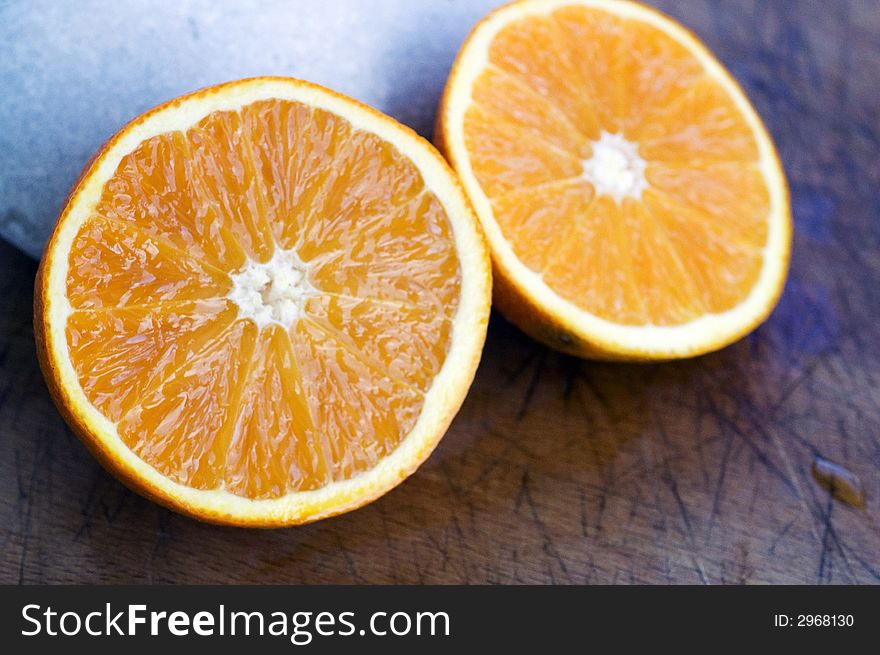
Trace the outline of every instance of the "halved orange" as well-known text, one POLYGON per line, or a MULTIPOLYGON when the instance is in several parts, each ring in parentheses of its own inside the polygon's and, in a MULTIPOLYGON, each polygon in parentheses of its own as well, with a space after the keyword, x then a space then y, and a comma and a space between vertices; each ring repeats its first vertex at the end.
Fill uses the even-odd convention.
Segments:
POLYGON ((439 109, 436 142, 458 172, 487 233, 494 264, 496 306, 527 333, 560 350, 580 356, 613 359, 664 359, 691 356, 720 348, 752 330, 766 318, 778 300, 787 272, 791 238, 791 219, 786 181, 774 146, 762 122, 736 82, 695 36, 667 17, 640 4, 621 0, 521 0, 490 13, 470 34, 458 55, 439 109))
POLYGON ((479 225, 451 169, 430 144, 391 119, 355 101, 312 84, 286 78, 256 78, 205 89, 158 107, 127 125, 98 153, 73 191, 44 254, 36 285, 35 325, 41 365, 57 404, 72 427, 105 466, 139 493, 195 518, 238 525, 273 526, 306 522, 350 510, 380 496, 413 472, 433 450, 460 406, 476 370, 486 332, 491 290, 489 255, 479 225))

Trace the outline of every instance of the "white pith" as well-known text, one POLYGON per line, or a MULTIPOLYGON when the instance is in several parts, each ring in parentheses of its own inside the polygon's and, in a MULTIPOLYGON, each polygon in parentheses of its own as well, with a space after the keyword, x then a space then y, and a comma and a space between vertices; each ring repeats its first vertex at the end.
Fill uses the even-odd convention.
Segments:
POLYGON ((276 248, 272 258, 264 263, 249 259, 241 271, 231 274, 232 287, 226 297, 239 307, 239 317, 251 319, 261 328, 274 323, 279 325, 286 330, 292 327, 294 323, 302 314, 305 300, 316 292, 309 280, 307 267, 293 249, 287 250, 276 248))
POLYGON ((592 142, 592 156, 583 163, 583 176, 593 187, 597 196, 611 196, 618 204, 626 197, 639 199, 647 185, 645 174, 646 162, 639 154, 637 144, 627 140, 622 134, 605 132, 603 129, 598 140, 592 142))
POLYGON ((484 242, 476 225, 471 222, 469 205, 452 174, 440 157, 416 134, 364 106, 318 86, 291 79, 257 78, 210 90, 158 110, 131 127, 98 158, 61 217, 46 252, 53 254, 44 264, 44 320, 48 357, 57 369, 57 382, 65 403, 95 437, 95 445, 117 464, 120 473, 143 482, 147 490, 182 509, 187 508, 202 518, 257 525, 294 523, 339 513, 375 498, 403 480, 428 456, 460 404, 471 381, 485 337, 491 288, 484 242), (419 419, 394 451, 371 469, 349 479, 334 482, 314 491, 294 492, 275 499, 256 500, 238 496, 223 489, 201 490, 174 482, 135 455, 120 438, 116 425, 88 402, 70 358, 65 329, 72 310, 66 294, 70 250, 82 224, 93 214, 105 184, 113 176, 122 158, 154 135, 186 130, 213 112, 239 110, 242 106, 268 98, 299 102, 343 116, 356 129, 376 134, 417 166, 426 187, 436 196, 448 215, 459 259, 460 296, 446 360, 425 395, 419 419))
POLYGON ((591 343, 616 353, 661 358, 683 357, 710 350, 735 338, 767 312, 786 273, 791 237, 787 187, 773 144, 761 120, 736 82, 708 50, 684 28, 661 14, 638 3, 625 0, 525 0, 503 7, 486 18, 471 34, 455 65, 443 117, 447 150, 480 219, 490 244, 495 266, 516 281, 518 288, 535 304, 557 319, 568 331, 591 343), (690 322, 672 326, 646 325, 624 325, 600 318, 558 295, 545 281, 540 273, 530 269, 518 258, 495 218, 491 203, 476 178, 464 138, 464 116, 472 101, 472 86, 489 64, 489 47, 500 30, 516 20, 550 13, 562 7, 578 5, 602 10, 624 18, 642 21, 667 33, 690 51, 703 67, 705 73, 721 85, 736 104, 754 134, 759 150, 758 167, 768 184, 770 199, 767 242, 763 250, 764 264, 758 279, 748 296, 738 305, 722 313, 707 313, 690 322))

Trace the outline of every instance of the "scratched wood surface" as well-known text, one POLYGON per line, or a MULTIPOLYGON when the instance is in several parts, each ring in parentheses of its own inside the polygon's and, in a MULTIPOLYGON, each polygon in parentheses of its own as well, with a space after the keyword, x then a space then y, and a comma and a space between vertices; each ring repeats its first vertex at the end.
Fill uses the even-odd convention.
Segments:
POLYGON ((791 275, 779 308, 758 332, 721 352, 690 361, 650 366, 600 364, 565 358, 531 342, 497 315, 493 317, 482 365, 464 407, 436 453, 409 481, 372 505, 348 515, 301 528, 273 531, 246 531, 199 524, 160 508, 123 488, 88 455, 57 416, 37 368, 30 322, 34 262, 2 243, 0 251, 0 582, 517 583, 874 583, 880 581, 880 221, 880 2, 672 0, 658 4, 698 33, 741 80, 774 134, 791 180, 796 229, 791 275), (868 499, 863 510, 840 503, 812 479, 811 464, 817 454, 845 466, 861 479, 868 499))

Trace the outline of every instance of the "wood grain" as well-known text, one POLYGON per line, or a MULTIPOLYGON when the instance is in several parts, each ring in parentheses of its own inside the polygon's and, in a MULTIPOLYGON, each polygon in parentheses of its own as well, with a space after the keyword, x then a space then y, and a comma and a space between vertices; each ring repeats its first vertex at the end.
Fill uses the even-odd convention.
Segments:
POLYGON ((754 335, 718 353, 686 362, 649 366, 585 363, 549 351, 526 338, 498 316, 493 317, 484 359, 469 398, 437 452, 412 479, 368 508, 311 526, 277 531, 246 531, 199 524, 164 510, 126 490, 102 470, 64 426, 51 403, 36 364, 30 320, 34 263, 8 246, 0 246, 0 582, 543 583, 875 583, 880 581, 880 374, 880 138, 880 8, 876 2, 718 2, 695 0, 658 3, 704 38, 743 83, 776 138, 791 181, 796 227, 791 277, 778 310, 754 335), (849 468, 863 482, 867 503, 861 511, 839 502, 813 480, 810 470, 816 454, 849 468))

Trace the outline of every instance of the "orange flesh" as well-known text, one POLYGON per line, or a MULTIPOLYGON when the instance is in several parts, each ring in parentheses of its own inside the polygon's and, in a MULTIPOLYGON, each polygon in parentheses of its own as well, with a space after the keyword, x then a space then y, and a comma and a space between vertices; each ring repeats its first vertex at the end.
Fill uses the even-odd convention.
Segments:
POLYGON ((246 498, 274 498, 293 491, 316 489, 368 470, 392 451, 414 427, 427 392, 446 357, 459 295, 459 268, 449 219, 413 164, 377 136, 356 130, 339 116, 294 102, 273 100, 253 103, 236 112, 215 112, 187 131, 157 135, 126 156, 106 185, 96 210, 79 231, 70 254, 67 291, 72 308, 66 331, 70 356, 86 396, 118 429, 121 438, 139 457, 172 480, 198 489, 221 489, 246 498), (250 261, 267 262, 278 248, 294 251, 307 270, 308 292, 293 323, 256 325, 228 296, 233 278, 250 261))
POLYGON ((465 141, 476 178, 490 200, 496 220, 518 258, 559 295, 594 315, 621 324, 677 325, 730 309, 744 300, 759 277, 770 209, 769 193, 760 172, 758 146, 744 117, 717 81, 707 76, 695 56, 655 26, 587 7, 569 6, 544 15, 513 21, 500 30, 489 47, 488 64, 475 81, 464 121, 465 141), (643 193, 620 199, 598 192, 584 176, 584 165, 603 133, 618 134, 638 147, 638 154, 646 163, 643 193))

